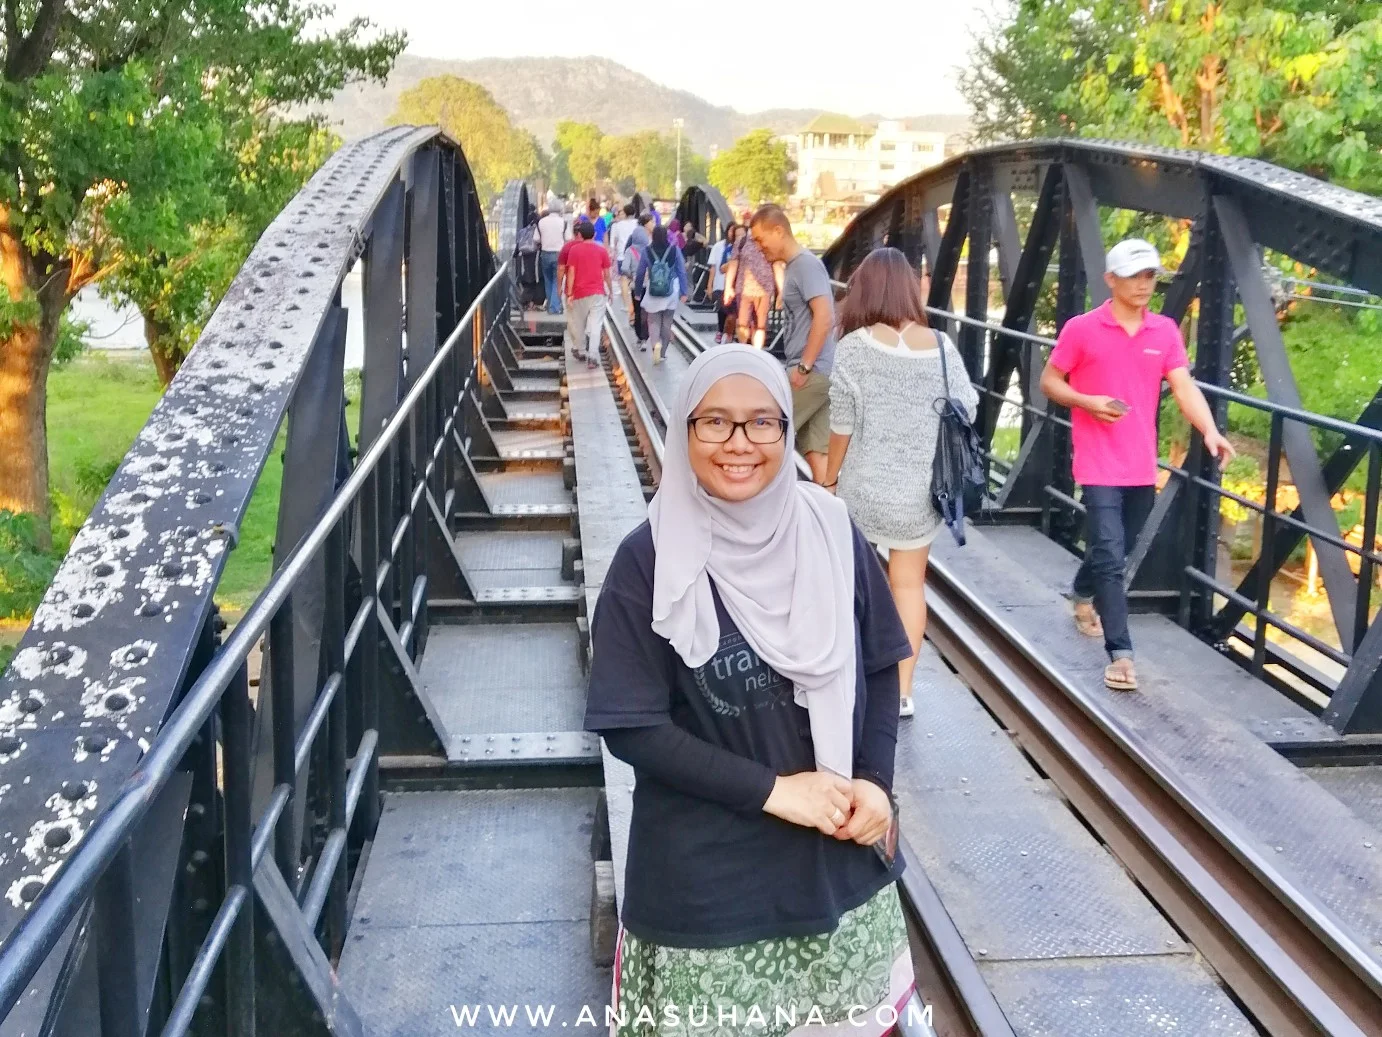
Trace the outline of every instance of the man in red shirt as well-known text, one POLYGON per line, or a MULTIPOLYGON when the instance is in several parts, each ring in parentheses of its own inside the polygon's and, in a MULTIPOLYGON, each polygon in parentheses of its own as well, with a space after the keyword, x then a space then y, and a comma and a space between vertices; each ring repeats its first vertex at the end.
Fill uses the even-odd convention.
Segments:
POLYGON ((1147 310, 1161 265, 1156 248, 1146 241, 1131 239, 1119 243, 1107 254, 1105 279, 1112 298, 1096 309, 1066 321, 1042 376, 1040 387, 1049 400, 1071 410, 1074 480, 1081 485, 1086 513, 1086 556, 1074 580, 1075 621, 1082 634, 1103 637, 1111 662, 1105 671, 1105 684, 1116 691, 1137 688, 1124 579, 1125 556, 1135 542, 1153 506, 1156 490, 1158 447, 1157 423, 1162 380, 1166 380, 1183 415, 1201 433, 1207 453, 1225 464, 1236 451, 1216 427, 1210 407, 1190 375, 1184 342, 1175 321, 1147 310))
POLYGON ((576 358, 586 360, 590 367, 596 366, 606 299, 612 292, 611 261, 608 251, 593 241, 595 227, 587 222, 580 222, 575 229, 575 237, 564 245, 558 258, 559 276, 568 317, 568 333, 572 340, 576 358))

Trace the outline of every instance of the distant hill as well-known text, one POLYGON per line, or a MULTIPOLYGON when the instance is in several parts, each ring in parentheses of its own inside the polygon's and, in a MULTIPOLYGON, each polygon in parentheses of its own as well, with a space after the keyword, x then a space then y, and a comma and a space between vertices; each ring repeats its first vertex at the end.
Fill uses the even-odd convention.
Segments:
MULTIPOLYGON (((324 112, 344 138, 358 137, 383 127, 394 110, 399 95, 423 79, 448 73, 482 84, 510 114, 515 123, 532 132, 545 148, 550 148, 557 122, 567 119, 597 123, 605 133, 623 134, 646 129, 670 131, 673 118, 685 118, 685 133, 697 151, 707 155, 712 145, 724 148, 748 131, 765 126, 779 133, 794 132, 820 113, 820 109, 775 109, 749 114, 712 104, 689 92, 671 89, 606 58, 526 58, 455 61, 404 54, 386 85, 353 86, 339 93, 324 112)), ((913 129, 935 129, 949 134, 966 132, 968 117, 953 114, 908 118, 913 129)))

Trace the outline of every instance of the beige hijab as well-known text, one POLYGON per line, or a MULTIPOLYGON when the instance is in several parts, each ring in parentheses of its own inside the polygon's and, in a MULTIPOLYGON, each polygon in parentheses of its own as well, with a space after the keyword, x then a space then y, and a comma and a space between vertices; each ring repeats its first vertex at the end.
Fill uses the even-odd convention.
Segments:
POLYGON ((692 365, 683 380, 666 437, 661 483, 648 511, 656 551, 652 629, 671 644, 688 667, 701 667, 715 654, 721 634, 711 591, 711 579, 737 628, 761 659, 794 685, 794 702, 808 709, 817 766, 849 778, 853 771, 853 722, 856 675, 853 533, 844 503, 817 486, 797 480, 793 459, 795 427, 789 425, 782 467, 769 485, 749 501, 729 502, 711 496, 702 488, 690 467, 687 420, 714 383, 731 374, 749 375, 765 385, 786 416, 791 414, 791 390, 782 366, 764 351, 733 345, 708 349, 692 365))

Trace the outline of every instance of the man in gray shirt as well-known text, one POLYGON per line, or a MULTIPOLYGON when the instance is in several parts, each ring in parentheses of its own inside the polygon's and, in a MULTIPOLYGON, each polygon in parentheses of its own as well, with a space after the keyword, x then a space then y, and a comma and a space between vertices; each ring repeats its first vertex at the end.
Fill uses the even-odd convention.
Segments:
POLYGON ((818 484, 824 482, 830 434, 829 403, 830 379, 836 345, 834 299, 829 273, 820 259, 796 242, 787 215, 779 206, 768 204, 759 208, 751 219, 750 234, 770 262, 786 264, 780 296, 786 319, 784 343, 789 378, 793 391, 793 412, 797 445, 811 468, 813 478, 818 484))

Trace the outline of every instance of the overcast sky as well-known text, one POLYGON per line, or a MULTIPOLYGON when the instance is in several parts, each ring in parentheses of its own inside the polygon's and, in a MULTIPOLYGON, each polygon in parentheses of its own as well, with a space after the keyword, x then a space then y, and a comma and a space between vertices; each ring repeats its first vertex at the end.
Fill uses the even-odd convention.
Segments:
POLYGON ((955 73, 969 52, 971 32, 999 0, 727 0, 704 0, 686 5, 568 0, 335 0, 338 18, 365 15, 384 27, 406 29, 413 54, 443 58, 597 55, 610 58, 665 85, 693 92, 713 103, 750 111, 776 107, 821 108, 857 115, 871 112, 899 116, 968 110, 955 85, 955 73), (732 58, 720 42, 732 31, 743 41, 732 58), (633 11, 645 29, 630 29, 633 11))

